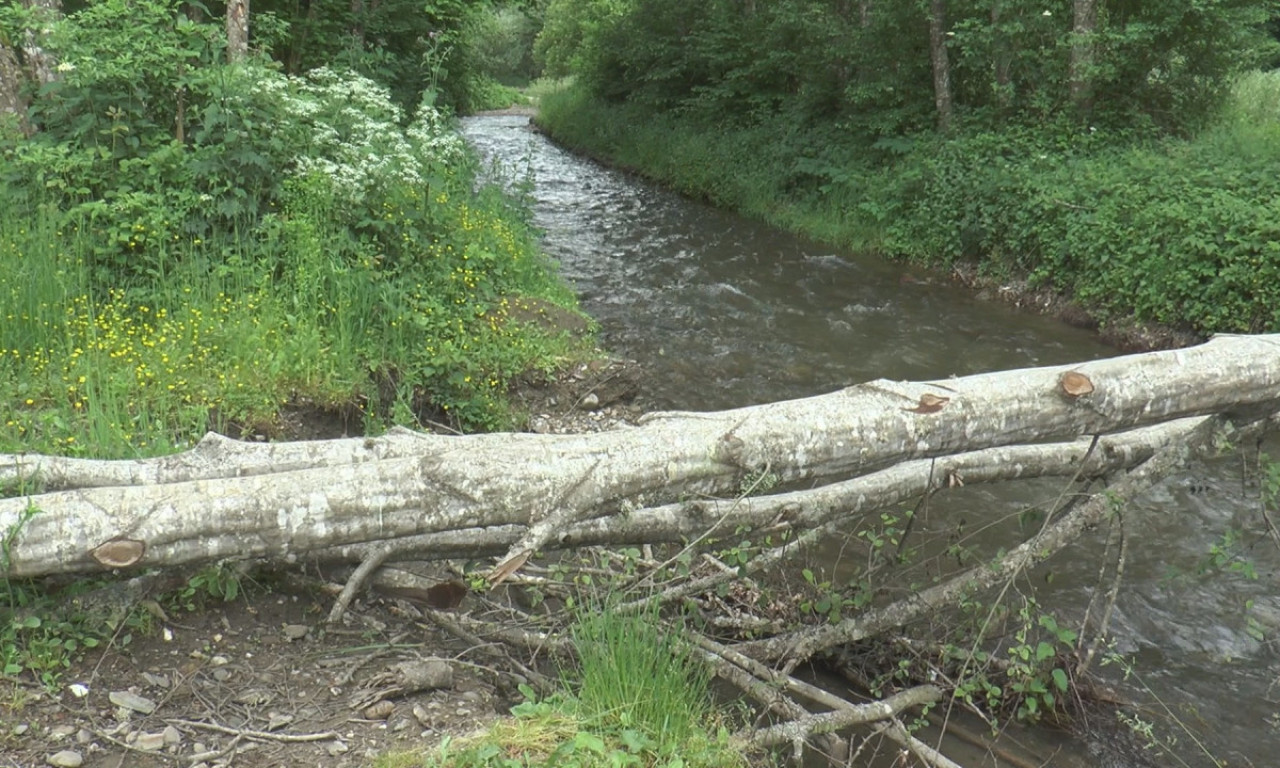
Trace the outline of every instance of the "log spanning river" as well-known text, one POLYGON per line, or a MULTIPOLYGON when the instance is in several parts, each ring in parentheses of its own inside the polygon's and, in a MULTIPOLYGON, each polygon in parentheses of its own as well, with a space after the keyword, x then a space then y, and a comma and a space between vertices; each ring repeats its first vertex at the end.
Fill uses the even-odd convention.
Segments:
MULTIPOLYGON (((971 292, 943 281, 905 279, 903 265, 846 253, 689 200, 568 153, 529 129, 525 116, 481 116, 463 120, 463 132, 488 160, 516 179, 529 179, 536 224, 545 232, 545 246, 578 292, 585 310, 601 323, 603 343, 611 352, 638 360, 646 368, 646 396, 659 408, 692 410, 720 409, 818 394, 875 378, 925 380, 1002 369, 1065 363, 1119 354, 1088 332, 975 297, 971 292)), ((1229 765, 1275 766, 1280 736, 1280 556, 1262 532, 1258 483, 1234 455, 1190 467, 1187 473, 1158 485, 1128 517, 1129 543, 1124 579, 1112 619, 1116 651, 1133 660, 1135 674, 1125 681, 1114 665, 1101 670, 1125 696, 1145 705, 1144 717, 1179 739, 1176 753, 1190 766, 1215 765, 1192 741, 1229 765), (1239 549, 1257 565, 1257 578, 1204 570, 1211 551, 1232 530, 1239 532, 1239 549), (1173 715, 1190 731, 1178 731, 1173 715)), ((1060 483, 1029 482, 1000 488, 967 488, 935 499, 927 523, 933 531, 975 533, 984 547, 1008 546, 1024 536, 1015 525, 1020 512, 1061 492, 1060 483)), ((1104 539, 1100 533, 1033 574, 1041 604, 1077 622, 1095 593, 1104 539)), ((1033 748, 1056 766, 1095 765, 1082 747, 1032 733, 1033 748)), ((947 749, 967 768, 1000 765, 984 750, 947 749)), ((841 549, 834 546, 824 565, 839 571, 841 549)))

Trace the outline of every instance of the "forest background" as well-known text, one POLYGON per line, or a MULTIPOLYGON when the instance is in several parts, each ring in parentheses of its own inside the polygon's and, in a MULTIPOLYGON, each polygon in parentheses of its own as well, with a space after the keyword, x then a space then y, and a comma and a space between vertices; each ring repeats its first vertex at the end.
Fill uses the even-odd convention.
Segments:
POLYGON ((693 4, 664 0, 552 0, 536 50, 548 74, 570 76, 572 85, 543 100, 539 122, 558 140, 644 172, 685 192, 851 248, 948 268, 965 265, 997 279, 1024 278, 1077 300, 1100 322, 1120 320, 1172 325, 1200 333, 1275 330, 1280 322, 1280 93, 1275 2, 1176 0, 934 0, 909 3, 721 0, 693 4))

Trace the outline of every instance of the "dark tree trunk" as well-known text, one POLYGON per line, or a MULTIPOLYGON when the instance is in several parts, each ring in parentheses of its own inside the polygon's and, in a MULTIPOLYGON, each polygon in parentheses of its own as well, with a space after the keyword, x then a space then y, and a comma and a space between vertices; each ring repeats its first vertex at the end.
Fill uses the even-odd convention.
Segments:
POLYGON ((29 136, 33 132, 27 120, 27 102, 23 93, 23 86, 26 80, 14 50, 2 41, 0 41, 0 128, 11 122, 25 135, 29 136))
POLYGON ((929 24, 930 38, 930 56, 932 65, 935 100, 939 131, 949 131, 953 112, 953 105, 946 40, 946 0, 930 0, 929 24))
POLYGON ((363 50, 365 39, 365 7, 364 0, 350 0, 350 11, 352 18, 350 32, 353 39, 353 45, 363 50))
POLYGON ((1095 54, 1095 38, 1097 19, 1097 0, 1073 0, 1073 21, 1069 75, 1071 102, 1079 114, 1087 114, 1092 106, 1092 71, 1095 54))
POLYGON ((993 38, 992 61, 997 103, 1001 109, 1006 109, 1011 105, 1013 95, 1010 74, 1011 62, 1010 43, 1000 30, 1000 0, 993 0, 990 16, 993 38))
POLYGON ((292 75, 300 74, 305 50, 308 39, 316 23, 318 5, 321 0, 306 0, 301 5, 306 9, 306 14, 296 35, 291 36, 290 49, 286 64, 286 71, 292 75))

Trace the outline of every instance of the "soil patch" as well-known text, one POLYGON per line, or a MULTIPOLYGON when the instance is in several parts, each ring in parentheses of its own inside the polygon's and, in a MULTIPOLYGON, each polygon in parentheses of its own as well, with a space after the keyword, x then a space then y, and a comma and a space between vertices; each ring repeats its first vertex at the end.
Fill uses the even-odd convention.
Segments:
POLYGON ((55 693, 24 687, 5 707, 5 753, 0 766, 73 765, 78 754, 84 766, 151 766, 198 765, 345 767, 369 765, 374 757, 389 750, 420 750, 444 735, 468 732, 504 712, 510 704, 491 682, 456 661, 466 660, 471 650, 424 621, 408 603, 376 598, 361 604, 345 627, 325 628, 328 602, 304 591, 274 591, 157 623, 157 631, 124 645, 120 636, 107 650, 90 654, 63 675, 64 687, 55 693), (396 694, 394 681, 405 665, 444 658, 453 675, 447 688, 396 694), (61 752, 63 762, 49 759, 61 752))

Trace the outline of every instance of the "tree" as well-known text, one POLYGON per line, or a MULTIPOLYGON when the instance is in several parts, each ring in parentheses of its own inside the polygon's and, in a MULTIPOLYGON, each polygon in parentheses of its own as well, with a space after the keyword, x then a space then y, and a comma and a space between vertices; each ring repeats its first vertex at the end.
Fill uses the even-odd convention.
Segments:
POLYGON ((1071 101, 1077 112, 1083 114, 1090 110, 1092 98, 1092 69, 1095 56, 1095 41, 1097 21, 1097 0, 1073 0, 1073 19, 1069 77, 1071 101))
POLYGON ((8 43, 0 38, 0 130, 5 128, 4 120, 9 120, 23 135, 30 135, 31 127, 26 116, 28 104, 22 89, 25 79, 15 51, 8 43))
POLYGON ((40 86, 48 85, 57 79, 56 60, 47 50, 45 40, 53 24, 62 17, 61 0, 22 0, 29 13, 23 34, 22 51, 26 67, 33 82, 40 86))
MULTIPOLYGON (((1222 337, 1194 349, 1124 357, 1072 366, 986 374, 934 384, 875 381, 821 397, 709 414, 651 414, 639 429, 581 436, 481 435, 456 438, 397 432, 384 438, 276 445, 244 445, 212 436, 190 454, 139 462, 104 462, 10 455, 0 465, 0 482, 40 482, 49 493, 0 500, 0 530, 12 531, 7 572, 14 576, 204 561, 228 557, 273 557, 429 534, 448 535, 466 549, 491 551, 505 541, 507 560, 548 545, 573 546, 580 542, 570 534, 591 519, 598 525, 645 536, 620 510, 668 502, 693 493, 722 494, 765 472, 788 484, 854 476, 912 459, 1115 431, 1226 410, 1255 417, 1280 407, 1278 337, 1222 337), (138 556, 128 563, 104 564, 99 548, 136 541, 138 556), (527 528, 512 540, 509 526, 527 528)), ((676 506, 687 519, 685 524, 706 524, 694 508, 676 506)))
POLYGON ((930 60, 932 69, 935 105, 939 130, 945 132, 950 128, 953 112, 953 102, 947 48, 946 15, 946 0, 930 0, 929 11, 930 60))
POLYGON ((227 56, 228 62, 232 63, 243 60, 248 54, 249 22, 249 0, 228 0, 226 11, 227 56))

